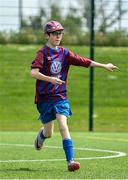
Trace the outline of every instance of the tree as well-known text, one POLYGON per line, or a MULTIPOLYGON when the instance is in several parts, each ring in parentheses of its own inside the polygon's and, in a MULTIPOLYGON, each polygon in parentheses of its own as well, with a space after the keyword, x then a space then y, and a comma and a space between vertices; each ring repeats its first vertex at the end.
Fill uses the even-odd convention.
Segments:
POLYGON ((120 10, 120 15, 118 11, 119 11, 119 2, 118 0, 113 9, 111 9, 111 6, 108 4, 111 3, 107 0, 98 0, 96 6, 97 4, 98 9, 97 7, 96 16, 97 24, 99 24, 98 27, 97 26, 99 32, 106 33, 108 28, 112 27, 114 24, 118 22, 119 18, 119 16, 121 17, 123 15, 128 11, 121 9, 120 10), (110 8, 110 10, 109 14, 107 10, 107 9, 110 8))
POLYGON ((50 7, 51 13, 49 20, 51 21, 52 20, 61 21, 62 18, 59 6, 57 5, 52 4, 50 7))
POLYGON ((64 26, 65 26, 68 33, 71 34, 76 34, 81 33, 82 24, 82 20, 80 16, 77 15, 77 9, 76 8, 70 7, 68 12, 66 16, 64 21, 63 22, 64 26))
POLYGON ((86 26, 89 31, 90 25, 90 1, 87 1, 83 0, 83 9, 84 7, 83 18, 84 18, 86 22, 86 26))
POLYGON ((42 21, 42 17, 45 18, 46 18, 46 13, 44 9, 42 7, 39 11, 39 15, 35 16, 29 16, 29 18, 25 20, 24 18, 22 21, 22 28, 25 28, 23 29, 27 28, 32 27, 34 31, 35 30, 43 28, 42 27, 43 22, 42 21))

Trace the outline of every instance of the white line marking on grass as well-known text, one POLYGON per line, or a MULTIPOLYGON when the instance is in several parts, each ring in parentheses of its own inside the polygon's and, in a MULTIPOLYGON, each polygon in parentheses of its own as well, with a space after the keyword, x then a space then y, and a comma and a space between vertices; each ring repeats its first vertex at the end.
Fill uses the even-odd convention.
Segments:
POLYGON ((97 136, 93 137, 87 137, 85 138, 92 139, 104 140, 113 141, 117 141, 128 142, 128 140, 126 139, 122 139, 118 138, 120 139, 108 138, 95 137, 97 136))
MULTIPOLYGON (((74 149, 82 151, 89 151, 100 152, 111 153, 115 155, 105 156, 90 157, 76 158, 74 159, 78 160, 88 160, 101 159, 105 159, 116 158, 126 156, 127 154, 123 152, 108 150, 97 149, 87 148, 74 148, 74 149)), ((18 160, 0 160, 1 163, 9 163, 24 162, 45 162, 60 161, 65 161, 65 159, 57 158, 59 159, 44 159, 40 160, 36 159, 38 160, 34 159, 36 160, 31 159, 27 160, 20 160, 22 159, 18 160)), ((18 147, 33 147, 33 145, 21 144, 10 144, 0 143, 0 146, 10 146, 15 147, 13 146, 18 147)), ((56 146, 46 146, 43 148, 51 148, 58 149, 62 149, 62 147, 56 146)))

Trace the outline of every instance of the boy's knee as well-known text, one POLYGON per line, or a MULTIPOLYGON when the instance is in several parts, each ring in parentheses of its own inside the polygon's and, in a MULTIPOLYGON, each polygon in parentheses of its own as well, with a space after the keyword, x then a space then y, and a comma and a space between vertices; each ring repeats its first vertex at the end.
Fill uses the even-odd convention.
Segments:
POLYGON ((52 136, 52 134, 48 134, 47 136, 46 134, 46 138, 51 138, 52 136))
POLYGON ((45 137, 47 138, 51 138, 53 134, 53 132, 45 132, 45 137))
POLYGON ((67 130, 67 126, 63 125, 62 124, 59 128, 60 131, 62 132, 67 130))

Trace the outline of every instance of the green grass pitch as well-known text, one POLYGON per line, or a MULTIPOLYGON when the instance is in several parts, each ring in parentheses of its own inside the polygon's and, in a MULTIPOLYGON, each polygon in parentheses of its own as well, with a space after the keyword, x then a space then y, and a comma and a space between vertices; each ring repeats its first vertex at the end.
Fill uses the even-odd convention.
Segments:
MULTIPOLYGON (((35 85, 35 81, 30 76, 30 65, 35 56, 36 52, 41 46, 35 45, 0 45, 0 88, 1 86, 0 93, 0 179, 82 179, 128 179, 128 119, 128 97, 127 99, 128 81, 127 75, 128 70, 127 66, 128 52, 127 48, 119 47, 115 48, 111 47, 95 47, 95 60, 102 63, 111 62, 118 66, 119 70, 112 73, 99 69, 94 70, 95 79, 94 84, 94 129, 95 133, 83 133, 88 131, 88 119, 89 69, 86 69, 78 67, 71 67, 68 79, 68 96, 73 113, 73 115, 68 122, 72 137, 74 141, 75 151, 75 158, 83 158, 85 159, 80 159, 81 167, 80 171, 72 173, 68 172, 67 169, 65 160, 61 161, 57 159, 64 159, 64 154, 61 145, 62 145, 60 136, 57 132, 58 129, 55 122, 55 133, 52 139, 47 140, 44 149, 39 152, 35 151, 33 144, 36 134, 41 125, 37 118, 38 118, 38 114, 33 103, 34 99, 35 85), (118 152, 126 153, 126 156, 112 158, 111 156, 117 156, 118 152), (17 162, 7 162, 10 160, 14 160, 17 162)), ((89 57, 89 48, 77 46, 71 47, 70 45, 69 49, 79 54, 79 55, 89 57)))
POLYGON ((79 158, 86 158, 78 161, 81 163, 81 170, 74 172, 68 172, 66 164, 64 153, 61 146, 61 139, 59 134, 55 133, 52 138, 47 140, 44 147, 41 151, 35 151, 33 143, 37 133, 34 132, 1 132, 0 135, 0 179, 128 179, 128 155, 127 157, 128 150, 128 133, 81 133, 77 132, 71 133, 72 137, 74 141, 75 153, 76 161, 78 157, 79 158), (115 156, 119 154, 116 152, 125 153, 126 156, 112 158, 111 156, 115 156), (15 159, 15 162, 10 161, 15 159), (108 156, 109 158, 104 159, 108 156), (38 160, 34 162, 33 160, 38 160))
MULTIPOLYGON (((35 80, 30 77, 30 66, 32 61, 35 57, 36 53, 41 47, 41 45, 14 45, 0 45, 0 88, 0 132, 5 130, 10 131, 34 131, 40 127, 40 125, 37 121, 38 114, 34 105, 35 84, 35 80)), ((99 68, 94 70, 94 130, 98 132, 100 131, 107 132, 128 132, 128 123, 127 119, 128 115, 128 65, 127 67, 128 52, 127 48, 121 47, 95 47, 95 61, 100 61, 98 62, 105 63, 109 62, 113 63, 120 68, 112 73, 111 73, 99 68)), ((89 70, 81 67, 71 67, 69 72, 68 83, 67 81, 68 96, 73 114, 73 115, 70 119, 69 123, 71 131, 83 131, 83 132, 88 130, 88 122, 89 90, 89 70)), ((81 46, 67 47, 74 52, 82 56, 89 57, 89 47, 81 46)))

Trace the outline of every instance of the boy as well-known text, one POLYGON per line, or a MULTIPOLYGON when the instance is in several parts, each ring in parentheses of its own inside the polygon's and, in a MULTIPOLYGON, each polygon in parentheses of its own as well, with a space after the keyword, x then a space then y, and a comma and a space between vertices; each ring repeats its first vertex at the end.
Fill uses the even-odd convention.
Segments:
POLYGON ((74 171, 80 169, 80 163, 74 161, 74 155, 73 144, 68 127, 67 122, 67 117, 71 116, 71 110, 67 99, 66 90, 66 84, 67 76, 70 65, 80 66, 87 67, 100 67, 105 69, 109 71, 113 71, 117 67, 110 63, 108 64, 102 64, 97 62, 91 61, 91 60, 77 55, 65 48, 59 46, 62 39, 64 32, 63 34, 64 29, 60 23, 56 21, 51 21, 46 24, 44 28, 44 34, 47 40, 47 44, 39 50, 34 61, 32 63, 31 68, 31 76, 37 79, 36 84, 36 90, 35 103, 37 104, 37 108, 40 114, 39 118, 43 124, 43 128, 41 128, 36 138, 35 143, 35 147, 38 151, 43 147, 44 141, 52 136, 54 127, 54 122, 53 120, 57 119, 58 124, 60 133, 62 137, 62 141, 63 147, 65 154, 69 171, 74 171))

